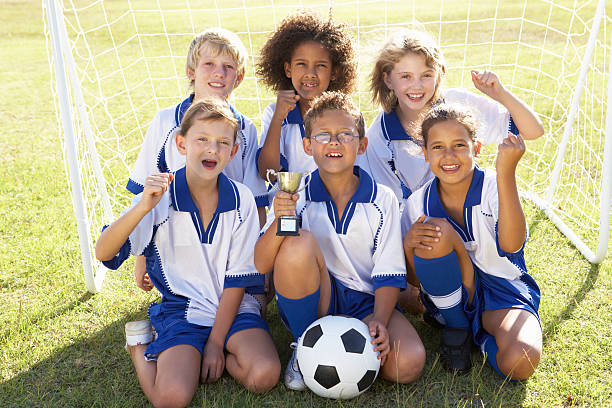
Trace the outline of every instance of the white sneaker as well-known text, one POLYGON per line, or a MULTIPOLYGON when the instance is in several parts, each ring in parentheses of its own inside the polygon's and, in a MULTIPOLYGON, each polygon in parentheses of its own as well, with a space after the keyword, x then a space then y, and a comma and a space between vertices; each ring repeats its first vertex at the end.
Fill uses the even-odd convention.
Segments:
POLYGON ((299 391, 305 390, 306 386, 299 368, 296 354, 297 344, 298 343, 294 342, 289 346, 294 350, 285 370, 284 377, 286 387, 292 390, 299 391))
POLYGON ((141 344, 145 345, 151 343, 153 340, 153 330, 151 324, 149 320, 141 320, 139 321, 133 321, 125 323, 126 341, 126 345, 133 346, 141 344))

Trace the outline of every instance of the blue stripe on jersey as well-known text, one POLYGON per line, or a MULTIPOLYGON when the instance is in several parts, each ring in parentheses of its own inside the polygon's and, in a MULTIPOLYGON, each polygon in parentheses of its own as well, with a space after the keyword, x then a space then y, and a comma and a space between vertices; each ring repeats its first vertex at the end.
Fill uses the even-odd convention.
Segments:
POLYGON ((289 112, 287 116, 283 121, 283 125, 290 124, 295 124, 299 125, 300 132, 303 139, 306 135, 305 134, 305 129, 303 119, 298 105, 296 105, 296 107, 289 112))
POLYGON ((141 193, 144 189, 144 186, 136 182, 131 179, 129 179, 127 184, 126 187, 127 190, 136 195, 141 193))
POLYGON ((396 287, 403 289, 407 288, 406 274, 402 275, 377 275, 372 278, 373 285, 373 289, 375 292, 378 288, 387 286, 396 287))
POLYGON ((310 183, 306 186, 306 201, 326 202, 328 216, 337 234, 346 234, 354 213, 356 207, 355 203, 373 203, 376 197, 377 191, 377 185, 371 178, 368 173, 357 166, 354 166, 353 173, 359 176, 359 183, 355 192, 348 202, 341 219, 339 217, 336 205, 327 191, 320 176, 318 170, 312 171, 310 183))
POLYGON ((418 141, 408 134, 407 134, 400 121, 394 109, 390 113, 383 112, 381 119, 381 125, 383 136, 388 140, 408 140, 420 145, 418 141))
MULTIPOLYGON (((123 243, 118 253, 110 260, 106 261, 102 261, 102 264, 107 268, 113 270, 117 270, 126 259, 130 257, 131 251, 131 244, 129 238, 123 243)), ((102 229, 102 233, 106 228, 110 225, 105 225, 102 229)))
POLYGON ((399 173, 397 170, 395 163, 395 153, 391 146, 390 141, 387 141, 387 147, 391 153, 391 160, 387 162, 392 172, 396 177, 399 181, 403 199, 407 199, 412 193, 412 192, 404 183, 400 177, 399 173))
POLYGON ((518 135, 519 133, 519 131, 512 117, 513 116, 510 116, 508 130, 509 132, 515 134, 513 135, 518 135))
POLYGON ((247 288, 248 287, 263 287, 265 280, 265 275, 258 273, 252 273, 252 274, 236 276, 225 276, 224 281, 224 288, 241 287, 247 288))
POLYGON ((424 206, 426 215, 432 217, 445 218, 450 223, 460 236, 464 242, 474 241, 472 221, 472 207, 480 204, 481 200, 484 177, 484 171, 476 166, 474 169, 471 183, 465 198, 463 209, 464 227, 454 220, 446 211, 443 206, 440 198, 438 192, 437 184, 439 181, 437 177, 427 186, 424 196, 424 206))
POLYGON ((199 211, 192 198, 186 181, 185 166, 174 173, 174 179, 170 185, 170 193, 172 205, 176 211, 189 212, 191 216, 194 227, 198 234, 201 243, 208 244, 212 244, 214 235, 217 228, 220 213, 239 209, 240 203, 240 198, 237 187, 234 182, 221 172, 218 177, 218 203, 212 218, 207 227, 203 226, 199 211))

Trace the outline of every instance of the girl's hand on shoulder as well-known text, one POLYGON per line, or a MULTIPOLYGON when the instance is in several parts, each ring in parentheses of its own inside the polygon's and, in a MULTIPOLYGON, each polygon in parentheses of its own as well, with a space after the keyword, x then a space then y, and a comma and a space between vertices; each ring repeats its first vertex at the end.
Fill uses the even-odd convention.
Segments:
POLYGON ((370 333, 370 336, 374 339, 370 342, 375 346, 374 351, 379 353, 378 358, 381 362, 381 367, 386 363, 387 356, 390 351, 389 335, 386 326, 379 321, 375 318, 373 318, 367 322, 370 333))
POLYGON ((280 90, 277 95, 277 100, 274 113, 274 117, 280 121, 284 120, 287 116, 289 112, 295 108, 300 97, 296 94, 294 90, 280 90))
POLYGON ((142 205, 149 211, 157 205, 168 188, 173 179, 173 173, 160 173, 151 175, 146 178, 141 201, 142 205))
POLYGON ((497 101, 501 98, 502 94, 505 90, 498 77, 494 72, 486 70, 472 70, 471 73, 472 80, 475 87, 486 95, 497 101))
POLYGON ((225 365, 225 357, 222 343, 221 345, 209 340, 207 342, 203 352, 202 366, 201 371, 201 378, 204 383, 212 383, 218 380, 222 375, 225 365))
POLYGON ((279 191, 275 196, 273 201, 273 205, 275 218, 282 216, 294 216, 296 208, 297 201, 299 197, 299 194, 291 194, 283 191, 279 191))
POLYGON ((498 152, 496 162, 496 172, 501 173, 510 171, 514 172, 519 161, 525 151, 525 144, 523 139, 520 135, 516 135, 509 133, 507 137, 498 146, 498 152))
POLYGON ((438 242, 442 234, 440 227, 426 222, 427 218, 423 213, 411 227, 404 238, 404 249, 420 249, 431 250, 432 248, 431 244, 438 242))

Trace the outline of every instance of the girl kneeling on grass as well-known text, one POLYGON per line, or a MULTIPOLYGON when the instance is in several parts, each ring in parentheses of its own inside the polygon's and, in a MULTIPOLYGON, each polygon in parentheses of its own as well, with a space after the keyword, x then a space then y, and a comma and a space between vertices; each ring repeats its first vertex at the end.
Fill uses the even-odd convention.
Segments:
POLYGON ((435 177, 409 197, 402 219, 402 227, 409 230, 404 239, 404 249, 408 266, 408 281, 421 289, 421 297, 429 312, 444 326, 441 345, 441 357, 446 368, 462 372, 468 371, 471 367, 470 359, 472 340, 480 347, 490 365, 501 375, 513 379, 525 379, 532 375, 538 365, 542 348, 542 331, 538 313, 540 292, 536 283, 526 270, 524 248, 527 233, 526 224, 516 185, 515 169, 525 150, 522 136, 510 134, 499 145, 495 172, 481 169, 475 165, 476 147, 474 122, 469 114, 457 107, 443 104, 431 110, 422 123, 422 134, 424 141, 423 153, 435 177))

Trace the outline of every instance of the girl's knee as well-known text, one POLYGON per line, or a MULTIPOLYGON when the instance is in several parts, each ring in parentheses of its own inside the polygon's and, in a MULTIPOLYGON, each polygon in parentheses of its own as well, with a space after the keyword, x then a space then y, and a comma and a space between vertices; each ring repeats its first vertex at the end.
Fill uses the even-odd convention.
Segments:
POLYGON ((427 222, 439 227, 441 234, 438 242, 430 242, 426 245, 430 245, 431 249, 426 249, 416 248, 414 252, 415 256, 426 259, 440 258, 450 253, 454 248, 455 241, 457 234, 453 227, 445 220, 439 219, 432 219, 427 222))
POLYGON ((520 341, 514 343, 505 349, 499 351, 498 356, 498 365, 501 372, 507 376, 514 380, 520 380, 528 378, 534 373, 539 363, 541 355, 541 346, 528 344, 520 341))

